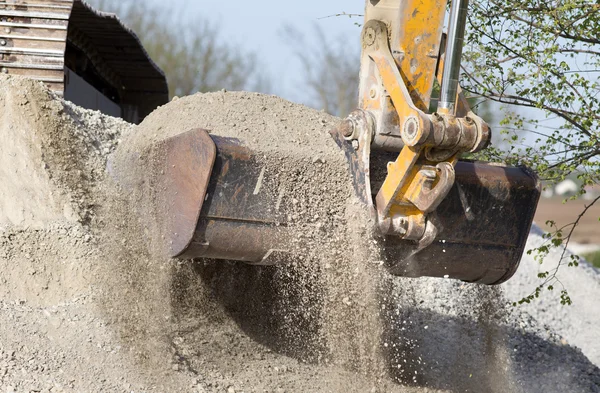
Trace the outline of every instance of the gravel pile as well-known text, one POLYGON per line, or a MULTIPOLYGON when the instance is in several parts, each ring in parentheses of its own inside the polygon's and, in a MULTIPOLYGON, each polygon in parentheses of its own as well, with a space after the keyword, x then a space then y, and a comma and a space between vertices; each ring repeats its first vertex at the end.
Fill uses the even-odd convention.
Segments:
MULTIPOLYGON (((567 251, 563 257, 563 265, 558 272, 557 276, 562 284, 555 285, 556 289, 552 292, 545 291, 543 295, 533 303, 520 306, 519 308, 536 320, 542 326, 556 333, 562 342, 578 347, 595 365, 600 365, 600 336, 599 332, 600 320, 600 304, 597 297, 600 292, 600 271, 581 259, 579 267, 567 267, 572 253, 567 251), (566 288, 573 302, 572 306, 561 306, 560 301, 560 289, 566 288)), ((520 267, 513 279, 502 285, 508 301, 517 301, 530 294, 535 287, 543 281, 537 278, 538 273, 551 271, 556 268, 561 259, 562 249, 554 249, 541 265, 531 255, 525 255, 522 259, 520 267)), ((526 249, 534 249, 544 244, 543 231, 534 224, 531 232, 526 249)))
MULTIPOLYGON (((275 97, 246 93, 215 93, 182 98, 160 108, 138 127, 59 101, 36 83, 0 75, 0 257, 0 386, 8 392, 182 391, 195 392, 546 392, 600 392, 599 369, 571 342, 583 348, 564 320, 545 330, 555 314, 534 308, 522 315, 504 306, 503 289, 435 279, 392 278, 381 269, 377 246, 369 237, 368 220, 353 199, 343 157, 326 132, 338 121, 334 117, 275 97), (282 266, 259 267, 224 261, 198 260, 193 263, 166 259, 153 244, 155 223, 138 215, 153 208, 150 188, 123 189, 106 173, 107 162, 118 173, 133 156, 144 164, 144 148, 175 133, 202 126, 217 135, 242 137, 259 155, 258 165, 265 167, 265 187, 291 206, 293 256, 282 266)), ((521 273, 505 289, 510 299, 526 286, 526 260, 521 273)), ((591 308, 568 315, 573 321, 590 316, 591 308)), ((129 168, 133 185, 148 175, 129 168)))

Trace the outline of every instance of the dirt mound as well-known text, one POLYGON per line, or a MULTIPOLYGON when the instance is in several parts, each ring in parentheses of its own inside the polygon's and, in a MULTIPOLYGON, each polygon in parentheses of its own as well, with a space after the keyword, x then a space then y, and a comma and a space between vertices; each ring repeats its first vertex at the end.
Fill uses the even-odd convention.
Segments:
POLYGON ((76 221, 71 195, 67 195, 52 184, 51 179, 61 169, 55 167, 57 157, 53 155, 52 140, 61 138, 62 129, 59 124, 62 117, 62 106, 51 99, 45 91, 40 89, 32 83, 3 78, 0 87, 0 173, 2 180, 0 191, 0 221, 5 225, 11 224, 23 226, 43 227, 45 222, 66 219, 70 221, 76 221), (29 130, 48 130, 44 133, 23 132, 29 130), (29 182, 23 182, 24 177, 29 182))
POLYGON ((32 304, 47 305, 67 298, 80 290, 86 290, 89 284, 84 279, 86 264, 81 261, 98 254, 91 246, 93 239, 86 227, 93 218, 96 202, 93 189, 104 177, 107 156, 116 146, 116 136, 131 128, 129 124, 61 102, 39 83, 2 75, 0 79, 0 185, 0 252, 3 268, 0 290, 4 299, 16 298, 32 304))
MULTIPOLYGON (((370 390, 374 386, 384 386, 385 365, 381 361, 379 341, 381 334, 374 276, 367 251, 370 239, 362 212, 356 210, 344 156, 329 135, 329 131, 339 120, 331 116, 275 97, 251 93, 230 93, 220 92, 183 98, 157 110, 126 139, 116 155, 111 166, 116 173, 128 173, 127 178, 119 176, 122 183, 135 185, 129 197, 138 209, 150 212, 156 208, 152 182, 147 173, 152 164, 148 155, 138 153, 161 140, 190 129, 207 128, 212 135, 241 138, 252 150, 263 173, 262 189, 279 196, 279 203, 288 214, 291 224, 290 254, 281 266, 251 267, 235 262, 202 260, 178 265, 166 282, 171 283, 156 300, 154 307, 170 298, 167 307, 172 311, 174 335, 180 338, 172 342, 178 354, 196 353, 196 357, 182 355, 182 368, 202 370, 204 362, 214 365, 215 370, 237 370, 240 363, 238 351, 197 353, 197 349, 204 341, 222 346, 222 339, 206 339, 234 328, 233 342, 246 347, 241 353, 264 353, 264 347, 250 348, 260 342, 270 351, 293 357, 282 361, 284 369, 295 369, 294 361, 318 363, 331 374, 323 380, 323 386, 340 385, 336 390, 348 390, 347 375, 342 378, 330 370, 343 367, 362 371, 364 381, 356 391, 370 390), (195 326, 192 335, 180 326, 195 326)), ((310 390, 295 373, 284 379, 267 372, 249 385, 243 383, 242 390, 281 384, 285 390, 310 390)), ((153 222, 138 221, 139 228, 114 231, 140 234, 153 239, 156 229, 153 222)), ((161 249, 146 249, 151 254, 142 261, 160 261, 161 249)), ((132 324, 154 326, 153 322, 138 321, 132 324)), ((398 389, 390 385, 386 391, 398 389)))
POLYGON ((129 124, 61 102, 40 83, 2 75, 0 79, 0 145, 2 165, 0 171, 0 337, 0 386, 7 391, 86 391, 144 389, 162 380, 146 370, 139 373, 129 349, 124 349, 115 331, 109 327, 99 308, 97 284, 112 278, 99 276, 96 271, 106 259, 92 230, 98 224, 97 209, 105 201, 101 199, 107 159, 118 143, 118 137, 132 128, 129 124))
POLYGON ((526 391, 598 392, 599 372, 580 352, 537 330, 505 310, 499 289, 434 279, 396 279, 385 273, 364 211, 354 201, 344 159, 327 132, 338 121, 332 116, 270 96, 223 92, 185 97, 160 108, 137 127, 61 102, 35 82, 0 76, 0 158, 0 350, 0 386, 11 391, 99 391, 287 392, 526 391), (189 262, 166 259, 156 240, 152 186, 143 154, 145 148, 171 135, 194 128, 207 128, 215 135, 243 138, 257 154, 257 164, 265 168, 265 186, 288 206, 293 229, 292 254, 281 266, 256 267, 228 261, 200 260, 189 262))

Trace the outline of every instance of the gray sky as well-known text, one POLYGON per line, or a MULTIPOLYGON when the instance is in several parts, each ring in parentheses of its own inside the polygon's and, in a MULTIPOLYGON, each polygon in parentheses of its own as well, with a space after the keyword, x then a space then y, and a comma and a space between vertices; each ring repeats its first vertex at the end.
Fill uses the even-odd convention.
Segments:
MULTIPOLYGON (((355 22, 362 22, 361 18, 336 17, 319 19, 328 16, 344 12, 363 14, 364 0, 309 0, 291 1, 259 0, 255 1, 243 0, 224 0, 220 1, 198 0, 169 0, 169 6, 185 7, 192 21, 196 15, 221 24, 221 32, 232 42, 250 49, 257 53, 268 68, 274 82, 274 93, 299 102, 306 96, 295 90, 299 87, 297 74, 301 72, 300 64, 293 54, 288 42, 281 35, 285 26, 292 26, 299 30, 309 38, 315 23, 319 24, 323 29, 334 36, 347 35, 349 44, 359 46, 360 28, 354 25, 355 22)), ((147 0, 156 3, 165 4, 164 0, 147 0)))

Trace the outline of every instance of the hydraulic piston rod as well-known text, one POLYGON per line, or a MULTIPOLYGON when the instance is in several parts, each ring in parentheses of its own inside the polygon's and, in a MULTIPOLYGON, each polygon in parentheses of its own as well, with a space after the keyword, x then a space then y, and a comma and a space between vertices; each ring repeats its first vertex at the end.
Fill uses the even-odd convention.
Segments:
POLYGON ((468 0, 454 0, 452 3, 449 22, 449 28, 442 81, 440 100, 438 108, 440 112, 445 113, 454 114, 457 97, 458 86, 464 37, 468 7, 468 0))

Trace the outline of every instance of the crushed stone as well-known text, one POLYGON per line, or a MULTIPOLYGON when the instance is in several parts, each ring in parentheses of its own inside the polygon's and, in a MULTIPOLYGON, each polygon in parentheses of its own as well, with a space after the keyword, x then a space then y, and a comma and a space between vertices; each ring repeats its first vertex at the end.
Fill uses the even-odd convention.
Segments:
MULTIPOLYGON (((556 274, 560 281, 552 292, 544 291, 543 295, 533 303, 520 305, 522 311, 536 319, 540 325, 545 326, 557 334, 562 342, 578 347, 594 364, 600 365, 600 346, 596 345, 599 336, 597 327, 599 306, 595 294, 600 293, 600 271, 582 258, 578 267, 568 267, 572 252, 568 249, 563 256, 563 248, 557 248, 552 250, 542 265, 534 259, 534 255, 525 254, 521 260, 521 264, 514 278, 503 285, 507 299, 511 302, 517 302, 532 293, 532 289, 541 283, 537 273, 552 271, 557 267, 562 256, 562 265, 556 274), (563 288, 567 290, 573 303, 571 306, 563 306, 560 302, 560 292, 563 288)), ((534 249, 541 246, 547 242, 540 227, 534 225, 529 237, 526 250, 534 249)))
POLYGON ((412 279, 390 277, 383 269, 366 214, 354 200, 343 157, 327 133, 339 119, 276 97, 247 93, 218 92, 181 98, 157 110, 138 127, 65 103, 51 95, 41 84, 12 77, 0 76, 0 156, 0 384, 11 391, 302 392, 437 392, 448 391, 531 392, 600 392, 599 368, 578 349, 563 342, 561 335, 543 327, 535 318, 506 307, 503 289, 430 278, 412 279), (196 128, 207 128, 215 135, 242 138, 257 154, 273 193, 284 189, 292 223, 291 256, 278 266, 251 266, 236 262, 197 259, 193 262, 169 260, 155 243, 156 222, 139 214, 154 209, 152 188, 124 189, 105 169, 111 160, 111 171, 123 171, 135 181, 146 176, 134 169, 122 169, 131 158, 150 145, 179 132, 196 128))

